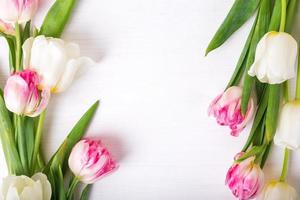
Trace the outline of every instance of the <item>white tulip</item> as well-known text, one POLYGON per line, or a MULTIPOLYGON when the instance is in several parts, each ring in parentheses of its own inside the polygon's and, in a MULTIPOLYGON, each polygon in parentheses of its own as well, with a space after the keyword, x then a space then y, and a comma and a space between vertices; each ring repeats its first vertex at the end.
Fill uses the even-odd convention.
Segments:
POLYGON ((3 200, 50 200, 52 191, 51 190, 51 186, 45 174, 40 173, 36 174, 30 178, 26 176, 9 176, 5 177, 2 181, 0 195, 0 199, 3 200))
POLYGON ((272 31, 267 33, 263 37, 259 42, 257 46, 255 56, 255 60, 248 73, 251 76, 256 76, 261 82, 265 83, 274 84, 278 84, 295 77, 297 61, 298 49, 297 41, 293 37, 287 33, 281 32, 276 32, 272 31))
POLYGON ((278 126, 276 132, 274 139, 275 144, 284 148, 288 148, 292 150, 298 149, 300 146, 300 101, 293 101, 286 103, 283 107, 280 114, 278 126))
POLYGON ((269 184, 267 184, 261 193, 257 198, 256 200, 298 200, 298 195, 295 189, 286 183, 284 182, 271 181, 269 184))
POLYGON ((31 37, 32 38, 27 39, 23 45, 23 61, 24 69, 30 69, 36 71, 41 77, 41 87, 43 88, 47 87, 51 89, 52 92, 61 92, 65 90, 69 87, 72 82, 74 78, 76 73, 81 66, 86 65, 90 65, 94 63, 90 58, 84 57, 80 57, 80 49, 78 45, 74 43, 69 43, 57 38, 46 37, 41 35, 35 38, 31 37))

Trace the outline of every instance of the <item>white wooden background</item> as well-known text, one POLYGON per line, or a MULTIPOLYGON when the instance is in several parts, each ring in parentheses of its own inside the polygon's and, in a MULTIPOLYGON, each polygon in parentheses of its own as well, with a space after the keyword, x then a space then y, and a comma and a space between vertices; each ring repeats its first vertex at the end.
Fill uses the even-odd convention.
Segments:
MULTIPOLYGON (((82 54, 93 58, 98 64, 77 79, 69 90, 52 98, 44 130, 43 147, 46 151, 47 159, 56 150, 68 132, 83 113, 95 100, 101 99, 101 106, 88 132, 88 136, 99 136, 105 142, 120 165, 119 170, 110 176, 103 179, 96 184, 92 191, 91 200, 166 200, 233 199, 231 194, 224 184, 225 174, 232 162, 232 158, 241 148, 249 132, 245 131, 239 138, 230 137, 228 128, 219 127, 212 118, 208 118, 206 111, 211 99, 223 89, 233 70, 250 27, 251 21, 235 34, 223 47, 212 53, 208 57, 204 57, 205 48, 219 25, 235 0, 146 0, 80 0, 75 13, 63 36, 67 40, 79 43, 82 49, 82 54)), ((272 151, 266 169, 268 179, 279 177, 282 154, 280 148, 272 151)), ((289 179, 300 192, 300 177, 299 168, 300 160, 294 154, 289 179)), ((1 86, 5 84, 7 66, 6 47, 4 40, 1 40, 1 82, 1 86)), ((45 13, 54 0, 44 0, 35 23, 40 24, 45 13)), ((1 164, 1 176, 6 175, 3 158, 1 164)))

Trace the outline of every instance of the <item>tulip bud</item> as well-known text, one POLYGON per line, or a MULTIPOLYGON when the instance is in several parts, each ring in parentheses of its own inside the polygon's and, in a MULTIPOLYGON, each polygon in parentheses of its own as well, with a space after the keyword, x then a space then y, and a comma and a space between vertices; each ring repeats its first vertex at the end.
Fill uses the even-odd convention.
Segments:
POLYGON ((270 183, 265 186, 262 192, 258 197, 257 200, 298 200, 298 195, 295 189, 286 183, 284 182, 271 181, 270 183))
POLYGON ((46 107, 48 103, 50 96, 50 91, 48 90, 39 91, 38 86, 39 82, 39 78, 36 72, 28 70, 24 70, 24 71, 16 73, 10 76, 7 81, 4 90, 4 98, 7 109, 14 113, 20 115, 24 115, 34 117, 40 114, 46 107))
MULTIPOLYGON (((264 181, 264 175, 261 169, 258 165, 254 163, 255 157, 250 157, 240 162, 236 162, 232 165, 228 171, 225 182, 228 186, 232 192, 234 196, 238 198, 240 200, 245 200, 252 199, 256 197, 263 187, 264 181)), ((243 154, 242 152, 235 157, 236 160, 240 158, 243 154)))
POLYGON ((255 56, 255 60, 248 73, 251 76, 256 76, 261 82, 265 83, 274 84, 278 84, 295 77, 297 63, 298 47, 297 42, 292 36, 287 33, 281 32, 276 32, 272 31, 264 35, 257 45, 255 56))
POLYGON ((300 101, 293 101, 285 104, 282 109, 280 115, 279 121, 274 139, 274 143, 279 146, 293 150, 299 149, 300 147, 300 101))
POLYGON ((51 192, 52 194, 51 186, 47 178, 47 176, 41 173, 37 173, 30 178, 26 176, 13 176, 15 175, 5 177, 2 182, 1 184, 0 195, 0 199, 3 200, 50 200, 51 198, 51 192))
POLYGON ((12 23, 16 23, 16 22, 20 23, 24 23, 32 19, 32 18, 36 11, 38 7, 39 0, 0 0, 0 19, 1 19, 6 22, 12 23))
POLYGON ((35 71, 40 75, 41 79, 40 87, 45 88, 51 88, 51 92, 61 92, 65 90, 69 87, 72 82, 74 78, 76 73, 81 66, 85 65, 89 65, 94 64, 92 60, 86 57, 80 57, 80 49, 77 44, 64 42, 63 40, 56 38, 41 36, 28 38, 23 45, 23 57, 24 69, 31 69, 35 71))
POLYGON ((5 21, 0 20, 0 32, 8 35, 13 35, 15 34, 15 30, 13 26, 11 24, 7 23, 3 22, 5 21))
POLYGON ((91 184, 97 181, 104 176, 113 171, 118 167, 107 150, 102 144, 100 140, 83 139, 76 144, 73 148, 68 161, 70 169, 80 181, 87 184, 91 184))
POLYGON ((249 99, 248 108, 245 115, 244 116, 241 112, 241 104, 242 90, 240 87, 234 86, 229 88, 225 91, 225 92, 215 98, 212 102, 209 107, 208 112, 209 115, 213 115, 216 119, 217 123, 223 126, 228 126, 231 130, 231 135, 236 136, 238 136, 241 131, 245 128, 248 122, 252 119, 254 112, 255 108, 253 99, 251 98, 249 99))

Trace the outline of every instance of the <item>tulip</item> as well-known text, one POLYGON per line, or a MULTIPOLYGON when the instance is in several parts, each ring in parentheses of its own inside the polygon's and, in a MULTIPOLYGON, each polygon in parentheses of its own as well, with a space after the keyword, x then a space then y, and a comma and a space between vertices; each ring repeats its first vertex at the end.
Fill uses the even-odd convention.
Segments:
POLYGON ((52 191, 51 190, 51 186, 47 178, 47 176, 41 173, 37 173, 30 178, 26 176, 9 176, 5 177, 2 181, 0 195, 0 199, 3 200, 50 200, 52 191))
POLYGON ((13 35, 15 34, 15 30, 13 26, 11 24, 7 23, 3 22, 5 21, 0 20, 0 32, 8 35, 13 35))
POLYGON ((272 31, 264 35, 257 45, 255 56, 255 60, 248 73, 251 76, 256 76, 261 82, 265 83, 274 84, 278 84, 295 77, 296 72, 298 49, 297 41, 293 37, 287 33, 281 32, 276 32, 272 31))
POLYGON ((68 161, 69 167, 71 170, 80 181, 84 183, 89 184, 93 183, 97 181, 104 176, 115 170, 118 167, 107 150, 102 144, 100 140, 83 139, 76 144, 73 148, 68 161))
POLYGON ((216 97, 212 102, 209 107, 208 112, 209 115, 213 115, 216 119, 217 123, 223 126, 228 126, 231 130, 231 135, 236 136, 238 136, 241 131, 245 128, 248 122, 252 119, 255 109, 254 102, 252 98, 251 97, 248 104, 248 108, 245 115, 244 116, 241 112, 241 102, 242 90, 240 87, 234 86, 229 88, 225 91, 225 92, 216 97))
POLYGON ((265 186, 262 192, 258 197, 257 200, 298 200, 298 195, 295 189, 291 186, 284 182, 271 181, 270 183, 265 186))
MULTIPOLYGON (((236 162, 232 165, 228 171, 225 182, 229 187, 235 197, 239 198, 241 200, 246 200, 255 198, 262 189, 263 188, 264 180, 264 175, 261 169, 258 165, 254 163, 255 157, 250 157, 240 162, 236 162)), ((241 153, 237 155, 235 159, 237 160, 244 153, 241 153)))
POLYGON ((1 19, 6 22, 13 23, 17 23, 15 22, 22 23, 26 22, 30 20, 31 20, 36 11, 37 11, 39 0, 0 0, 0 19, 1 19))
POLYGON ((82 65, 90 65, 93 63, 92 60, 86 57, 80 57, 80 49, 78 45, 73 43, 64 42, 63 40, 55 38, 47 37, 41 35, 35 38, 31 37, 32 38, 27 39, 23 45, 23 63, 25 69, 30 69, 34 70, 40 74, 41 78, 40 88, 51 88, 51 92, 61 92, 67 89, 72 82, 77 71, 82 65))
POLYGON ((274 139, 274 143, 279 146, 293 150, 299 149, 300 145, 300 101, 292 101, 287 103, 283 106, 283 107, 281 111, 278 125, 274 139))
POLYGON ((45 90, 39 91, 38 86, 39 82, 39 78, 36 72, 28 70, 24 70, 24 71, 16 73, 10 76, 7 81, 4 90, 4 98, 7 109, 14 113, 20 115, 24 115, 34 117, 40 114, 46 107, 49 101, 50 95, 50 90, 45 90))

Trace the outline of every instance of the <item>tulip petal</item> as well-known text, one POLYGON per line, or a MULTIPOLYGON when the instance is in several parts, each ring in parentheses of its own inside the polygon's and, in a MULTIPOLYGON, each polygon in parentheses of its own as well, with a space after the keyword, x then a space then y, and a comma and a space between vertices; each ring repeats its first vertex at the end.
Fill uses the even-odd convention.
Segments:
POLYGON ((64 44, 62 40, 57 39, 47 40, 45 36, 38 36, 34 41, 32 46, 31 53, 30 64, 30 68, 36 70, 40 74, 41 78, 41 85, 44 87, 55 87, 55 84, 59 81, 60 77, 64 70, 64 66, 66 65, 67 59, 66 53, 64 49, 64 44))
POLYGON ((257 45, 255 56, 255 60, 248 73, 251 76, 256 76, 261 82, 265 83, 274 84, 278 84, 295 77, 296 71, 297 60, 298 50, 298 45, 296 41, 292 36, 287 33, 281 32, 276 32, 272 31, 264 35, 257 45))
POLYGON ((39 0, 19 0, 19 4, 20 6, 19 10, 21 10, 21 12, 19 12, 18 22, 20 23, 24 23, 30 20, 33 16, 37 10, 38 6, 39 0))
POLYGON ((83 164, 82 158, 88 151, 89 146, 87 143, 83 142, 84 140, 82 141, 77 143, 73 148, 71 153, 69 157, 68 163, 70 168, 74 174, 79 175, 82 169, 83 164))
POLYGON ((73 59, 69 60, 67 64, 64 72, 62 76, 58 82, 54 89, 54 92, 58 92, 57 93, 65 91, 71 84, 76 74, 80 67, 86 64, 89 65, 90 65, 94 62, 89 58, 85 57, 81 57, 77 59, 73 59))
POLYGON ((10 23, 16 23, 14 22, 18 21, 19 12, 18 7, 18 2, 13 2, 10 0, 1 0, 0 3, 0 18, 4 21, 10 23))
POLYGON ((30 92, 28 86, 26 82, 23 78, 18 75, 15 75, 8 78, 6 85, 4 89, 4 97, 6 106, 10 111, 15 113, 18 114, 22 114, 24 111, 26 104, 28 100, 28 96, 30 92))
MULTIPOLYGON (((261 190, 263 186, 264 179, 264 175, 262 171, 259 166, 258 166, 254 163, 255 157, 250 157, 238 163, 234 163, 230 168, 227 173, 225 182, 228 186, 232 192, 234 196, 241 200, 246 200, 255 198, 261 190)), ((234 158, 237 159, 244 153, 240 153, 234 158)))
POLYGON ((39 0, 1 0, 0 3, 0 18, 6 22, 10 23, 14 23, 13 24, 17 22, 21 24, 22 23, 24 23, 28 21, 32 18, 36 11, 38 7, 38 4, 39 0))
POLYGON ((48 180, 47 181, 47 176, 41 173, 37 173, 39 174, 36 174, 31 178, 21 175, 23 176, 8 176, 3 179, 1 186, 1 194, 0 199, 5 200, 50 200, 51 198, 51 186, 48 180))
POLYGON ((31 37, 27 39, 24 43, 22 47, 23 53, 23 68, 26 69, 30 69, 30 63, 31 49, 34 41, 34 37, 31 37))
POLYGON ((228 126, 231 130, 231 136, 238 136, 239 134, 246 126, 252 118, 254 114, 255 108, 254 102, 252 98, 250 98, 245 116, 241 112, 241 104, 242 88, 235 86, 229 88, 224 92, 213 100, 208 109, 208 114, 213 115, 216 119, 217 123, 223 126, 228 126))
POLYGON ((94 63, 90 58, 84 57, 80 57, 80 49, 78 45, 74 43, 69 43, 57 38, 46 37, 42 35, 35 38, 31 38, 26 41, 23 46, 24 56, 24 68, 34 70, 40 75, 41 79, 40 88, 51 88, 51 92, 61 92, 67 89, 75 77, 76 72, 81 69, 81 66, 93 65, 94 63))
POLYGON ((15 187, 10 186, 8 189, 7 194, 5 198, 5 200, 21 200, 19 197, 17 190, 15 187))
POLYGON ((298 200, 298 195, 295 189, 286 183, 285 182, 281 182, 271 181, 270 183, 265 186, 262 192, 257 198, 257 200, 298 200))
POLYGON ((42 186, 43 198, 41 199, 46 200, 50 200, 51 198, 52 188, 51 190, 51 185, 48 180, 46 175, 41 173, 36 173, 36 174, 32 176, 32 179, 36 181, 39 181, 41 184, 42 186))
POLYGON ((101 141, 97 140, 85 139, 78 142, 73 148, 69 158, 69 167, 76 177, 78 177, 83 183, 90 184, 95 182, 104 176, 108 174, 117 169, 117 165, 116 164, 107 150, 101 143, 101 141))
POLYGON ((30 107, 29 106, 27 111, 26 109, 25 115, 29 116, 30 117, 35 117, 41 114, 46 108, 49 102, 51 94, 50 89, 45 89, 41 92, 40 96, 41 95, 40 99, 38 103, 39 104, 36 104, 34 108, 30 107))
POLYGON ((24 187, 23 190, 20 195, 20 200, 43 200, 41 199, 45 200, 43 198, 42 191, 43 193, 42 188, 43 190, 41 183, 38 181, 29 186, 24 187))
POLYGON ((292 102, 286 103, 283 107, 281 112, 278 125, 274 139, 274 143, 279 146, 284 148, 288 148, 292 150, 295 150, 300 148, 300 122, 299 124, 300 118, 300 101, 294 101, 292 102))

